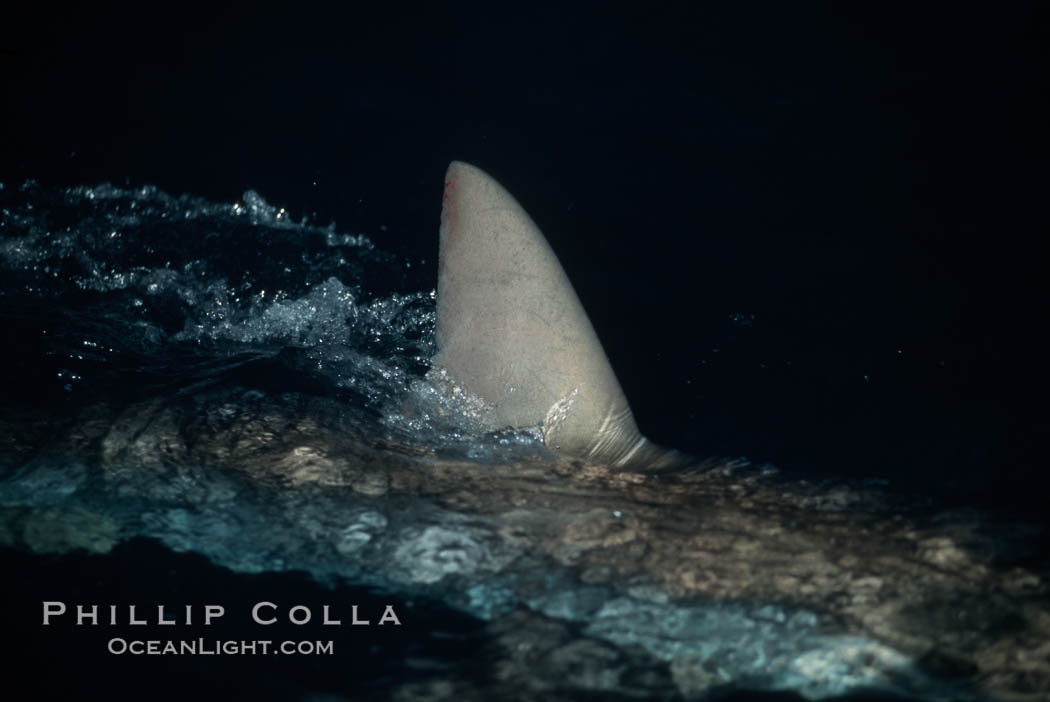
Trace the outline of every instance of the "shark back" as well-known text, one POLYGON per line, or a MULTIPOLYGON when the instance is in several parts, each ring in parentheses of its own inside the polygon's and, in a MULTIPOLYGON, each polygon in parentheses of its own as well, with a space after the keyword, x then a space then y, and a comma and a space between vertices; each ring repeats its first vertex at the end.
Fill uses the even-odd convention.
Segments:
POLYGON ((448 166, 441 219, 437 305, 437 353, 431 365, 445 372, 456 385, 485 402, 484 424, 490 429, 539 426, 548 448, 615 466, 661 464, 667 453, 641 436, 629 406, 593 328, 571 284, 546 239, 521 206, 498 182, 476 167, 457 161, 448 166))

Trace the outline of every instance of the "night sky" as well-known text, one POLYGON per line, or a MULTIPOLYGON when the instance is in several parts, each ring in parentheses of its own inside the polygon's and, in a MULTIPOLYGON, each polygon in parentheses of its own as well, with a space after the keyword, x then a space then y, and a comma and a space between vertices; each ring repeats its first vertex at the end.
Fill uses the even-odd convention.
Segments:
POLYGON ((547 235, 588 310, 645 434, 660 442, 703 455, 741 456, 774 463, 790 475, 882 476, 969 500, 984 498, 1042 506, 1048 438, 1045 258, 1039 253, 1047 225, 1045 12, 1034 3, 973 4, 715 3, 637 3, 598 10, 568 3, 521 10, 469 2, 390 7, 353 4, 322 10, 305 4, 87 4, 6 17, 0 30, 0 68, 4 97, 0 181, 10 186, 31 177, 47 187, 112 182, 233 201, 249 188, 300 216, 364 234, 413 265, 406 291, 435 287, 437 231, 443 170, 452 158, 470 161, 493 174, 518 198, 547 235))

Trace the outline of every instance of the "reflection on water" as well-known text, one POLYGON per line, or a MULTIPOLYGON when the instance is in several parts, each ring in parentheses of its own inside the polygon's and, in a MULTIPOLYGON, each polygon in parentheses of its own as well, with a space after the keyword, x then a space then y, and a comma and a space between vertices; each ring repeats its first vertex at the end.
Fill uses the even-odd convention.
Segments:
MULTIPOLYGON (((143 536, 242 574, 304 572, 327 587, 370 587, 405 602, 424 597, 487 626, 480 640, 492 667, 473 675, 428 649, 431 698, 599 694, 688 699, 727 689, 791 690, 815 699, 869 689, 939 699, 1039 690, 1048 681, 1046 660, 1023 655, 1050 638, 1046 586, 1036 559, 1040 532, 973 513, 940 514, 882 493, 878 485, 789 483, 768 467, 715 461, 665 475, 619 473, 551 456, 530 431, 478 435, 471 421, 471 399, 425 379, 433 348, 434 294, 414 291, 406 267, 359 235, 297 221, 250 191, 234 205, 105 186, 51 192, 31 184, 3 190, 0 249, 6 283, 0 302, 12 345, 12 400, 1 413, 0 543, 34 554, 121 553, 121 545, 143 536)), ((419 692, 390 684, 392 699, 419 692)))

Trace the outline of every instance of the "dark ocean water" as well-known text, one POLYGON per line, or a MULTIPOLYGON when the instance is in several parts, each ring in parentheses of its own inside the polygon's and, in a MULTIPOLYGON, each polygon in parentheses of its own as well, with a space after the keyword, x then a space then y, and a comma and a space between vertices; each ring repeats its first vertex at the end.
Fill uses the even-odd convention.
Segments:
POLYGON ((255 366, 265 367, 273 383, 306 384, 327 395, 346 394, 348 407, 362 413, 387 405, 427 368, 433 345, 433 292, 398 293, 411 267, 378 249, 367 237, 297 222, 250 190, 236 203, 214 204, 189 196, 173 197, 149 186, 130 191, 108 186, 50 191, 30 184, 4 190, 4 265, 9 277, 4 296, 8 313, 21 328, 15 335, 40 354, 22 359, 29 373, 20 389, 23 398, 60 397, 71 407, 94 401, 110 393, 129 397, 196 384, 221 373, 251 373, 255 366))
MULTIPOLYGON (((299 219, 250 190, 234 203, 213 203, 190 195, 173 196, 151 186, 132 189, 103 185, 55 189, 28 182, 3 188, 4 313, 11 395, 26 405, 71 413, 101 400, 130 401, 224 377, 272 390, 284 387, 344 400, 348 419, 367 433, 432 446, 455 440, 470 426, 441 426, 399 413, 411 394, 416 402, 443 402, 423 378, 433 353, 434 291, 428 288, 435 258, 414 260, 382 249, 383 231, 363 235, 299 219)), ((797 478, 873 478, 906 493, 928 492, 942 503, 996 505, 1032 511, 1043 505, 1040 491, 1026 487, 1046 483, 1031 444, 1040 429, 1038 409, 1025 405, 1032 388, 1010 387, 1027 352, 967 359, 968 345, 939 343, 886 322, 839 319, 836 327, 820 329, 775 298, 759 303, 767 312, 730 311, 704 331, 702 347, 691 319, 710 314, 701 301, 670 297, 678 321, 646 353, 651 359, 691 357, 686 375, 660 392, 633 367, 625 385, 639 390, 640 422, 651 436, 699 456, 724 455, 775 465, 797 478)), ((668 290, 639 278, 635 298, 654 307, 668 304, 668 290)), ((838 308, 835 288, 825 288, 823 306, 838 308)), ((905 313, 907 301, 885 302, 905 313)), ((659 378, 659 362, 647 369, 659 378)), ((888 284, 884 293, 904 294, 888 284)))
MULTIPOLYGON (((186 192, 212 203, 178 239, 92 259, 134 278, 136 268, 195 265, 154 283, 166 290, 154 299, 143 289, 139 320, 207 347, 251 338, 263 345, 321 328, 295 330, 292 310, 253 298, 266 286, 306 305, 307 288, 335 278, 364 304, 399 305, 434 288, 440 174, 453 157, 476 163, 509 187, 550 238, 594 323, 643 431, 656 441, 704 456, 743 456, 804 476, 846 475, 882 479, 963 503, 986 500, 1038 510, 1046 482, 1042 450, 1050 430, 1045 404, 1045 293, 1038 246, 1046 223, 1041 153, 1044 18, 1031 2, 989 13, 935 3, 923 8, 737 7, 670 3, 661 7, 490 9, 475 3, 418 8, 405 17, 376 5, 327 13, 231 3, 203 12, 156 17, 134 4, 78 9, 56 18, 30 13, 3 36, 9 143, 0 174, 8 204, 38 196, 19 190, 26 179, 40 182, 44 211, 69 188, 157 189, 154 207, 186 192), (289 238, 255 241, 228 208, 250 188, 291 219, 370 239, 376 259, 343 244, 347 264, 336 266, 333 247, 289 238), (192 309, 197 330, 185 330, 186 295, 204 295, 208 285, 229 298, 229 315, 212 300, 192 309), (217 238, 191 232, 202 219, 215 218, 217 238), (260 330, 280 318, 285 328, 265 340, 260 330)), ((139 283, 65 261, 87 299, 104 285, 131 296, 139 283)), ((30 362, 23 396, 67 398, 51 378, 38 383, 30 362)), ((107 231, 70 241, 102 248, 107 231)), ((426 362, 406 357, 396 364, 405 372, 426 362)), ((72 285, 57 273, 41 290, 72 285)), ((81 206, 62 205, 64 216, 77 220, 81 206)))
MULTIPOLYGON (((422 280, 410 261, 382 249, 371 237, 297 219, 251 190, 230 204, 167 194, 154 187, 82 186, 55 190, 30 182, 3 189, 0 250, 6 283, 0 302, 8 340, 3 364, 10 369, 0 492, 16 541, 51 557, 8 552, 14 579, 7 596, 35 608, 45 600, 123 603, 292 601, 319 609, 329 601, 352 602, 375 618, 387 604, 411 614, 412 632, 391 628, 355 637, 353 628, 322 632, 352 664, 336 671, 321 658, 281 658, 278 666, 249 658, 221 664, 190 657, 173 663, 187 675, 164 692, 173 698, 232 681, 266 699, 304 698, 326 691, 351 698, 383 694, 392 684, 427 683, 436 675, 472 681, 471 655, 487 656, 484 622, 514 604, 514 597, 483 585, 465 601, 446 594, 436 600, 399 583, 398 571, 367 565, 352 555, 385 530, 392 516, 338 491, 265 479, 257 490, 236 475, 255 470, 250 452, 233 471, 191 458, 194 441, 222 440, 222 423, 267 411, 286 413, 290 456, 313 452, 322 463, 331 446, 294 446, 295 426, 320 422, 361 445, 386 447, 392 462, 401 454, 428 454, 486 463, 549 460, 537 434, 528 430, 483 435, 472 425, 469 400, 449 395, 425 377, 434 348, 434 291, 411 289, 422 280), (121 429, 139 412, 201 400, 219 405, 170 429, 192 452, 169 455, 163 426, 152 420, 131 431, 161 437, 141 440, 121 429), (89 438, 96 422, 114 425, 99 443, 89 438), (69 540, 106 557, 60 547, 69 540)), ((852 372, 832 363, 818 374, 819 350, 797 362, 802 372, 770 369, 790 344, 764 331, 762 345, 748 335, 759 321, 751 314, 733 313, 718 347, 698 352, 738 384, 730 392, 760 403, 807 379, 810 393, 834 395, 841 412, 822 429, 835 435, 803 464, 761 465, 762 474, 832 486, 851 482, 933 510, 963 506, 1038 520, 1039 495, 1014 492, 1011 475, 973 500, 988 474, 977 459, 995 452, 998 432, 980 424, 986 414, 921 398, 907 409, 892 407, 893 394, 939 384, 945 365, 876 360, 872 374, 846 388, 824 388, 852 372), (886 414, 924 419, 922 437, 891 437, 872 454, 897 453, 901 462, 867 473, 874 459, 847 440, 851 433, 877 436, 878 428, 853 425, 886 414), (931 450, 944 431, 970 435, 966 441, 931 450)), ((170 668, 105 655, 79 628, 43 629, 29 608, 16 619, 16 631, 27 647, 9 655, 76 658, 69 677, 47 682, 49 694, 97 689, 114 675, 125 677, 109 691, 123 697, 170 668)), ((818 697, 856 690, 845 672, 841 682, 817 683, 789 679, 770 685, 818 697)), ((227 639, 258 637, 258 630, 241 610, 236 618, 199 634, 227 639)), ((712 410, 667 397, 660 412, 685 413, 697 423, 712 410)), ((777 436, 743 440, 759 456, 777 451, 777 436)), ((791 633, 769 634, 762 645, 794 646, 791 633)), ((265 633, 291 637, 303 631, 286 622, 265 633)), ((807 421, 804 413, 780 429, 781 440, 807 421)), ((108 637, 135 634, 127 624, 106 629, 108 637)), ((721 627, 729 638, 735 625, 731 616, 721 627)))
MULTIPOLYGON (((422 378, 433 350, 434 292, 397 292, 411 285, 411 265, 377 248, 368 237, 295 220, 251 191, 235 203, 217 204, 186 196, 172 197, 150 186, 132 190, 105 186, 50 190, 30 183, 2 189, 2 257, 6 283, 1 303, 8 345, 3 459, 4 505, 9 510, 84 505, 147 537, 121 545, 107 558, 85 554, 50 559, 7 553, 6 567, 20 575, 8 584, 6 596, 22 604, 10 638, 9 661, 53 657, 74 661, 63 678, 42 681, 41 694, 85 694, 105 688, 115 697, 132 696, 161 672, 170 681, 160 693, 164 699, 234 689, 267 699, 290 699, 325 690, 360 696, 433 673, 412 671, 413 657, 454 667, 470 660, 477 621, 443 605, 406 600, 403 594, 378 595, 364 586, 335 585, 347 576, 345 550, 318 553, 272 520, 284 510, 300 513, 311 493, 295 493, 285 505, 264 493, 254 496, 206 466, 184 465, 112 483, 89 456, 46 450, 47 438, 20 432, 41 417, 60 432, 74 432, 84 413, 101 404, 121 406, 210 387, 237 388, 230 403, 252 393, 298 393, 334 400, 341 408, 337 422, 348 433, 409 448, 441 449, 480 460, 495 460, 509 448, 542 450, 529 432, 485 440, 422 378), (334 668, 310 657, 274 667, 252 659, 216 664, 193 658, 163 665, 116 662, 75 629, 41 630, 36 611, 43 600, 91 600, 117 604, 155 601, 246 602, 254 594, 284 603, 354 602, 374 619, 387 603, 412 613, 412 632, 332 633, 343 662, 334 668), (220 567, 199 556, 177 555, 170 550, 209 554, 220 567), (227 571, 284 574, 253 578, 227 571)), ((197 629, 199 635, 222 639, 253 638, 253 623, 243 616, 217 630, 197 629)), ((347 504, 323 500, 308 508, 323 520, 346 520, 347 504)), ((73 520, 70 527, 90 543, 98 525, 73 520)), ((267 634, 302 634, 285 621, 267 634)), ((124 625, 110 632, 130 637, 135 630, 124 625)))
MULTIPOLYGON (((515 194, 551 240, 601 338, 644 434, 693 455, 738 458, 817 485, 857 481, 936 508, 976 509, 1046 523, 1049 491, 1045 266, 1040 244, 1046 227, 1043 131, 1046 22, 1033 2, 981 12, 951 5, 870 10, 760 3, 753 8, 672 4, 658 8, 493 10, 465 3, 404 13, 357 5, 329 13, 233 3, 199 12, 156 13, 139 5, 89 7, 5 22, 0 32, 6 142, 0 161, 0 367, 4 376, 0 481, 6 506, 19 510, 76 505, 108 515, 134 535, 107 555, 41 555, 5 549, 6 601, 36 605, 45 598, 123 603, 280 597, 309 604, 337 599, 369 606, 392 598, 416 618, 412 632, 333 633, 353 654, 350 674, 314 659, 238 667, 202 662, 114 665, 73 628, 44 636, 28 606, 18 605, 4 651, 26 671, 43 658, 74 662, 38 679, 42 693, 78 694, 108 685, 128 699, 163 673, 169 698, 247 690, 259 698, 290 699, 327 691, 356 699, 444 664, 450 677, 471 675, 471 655, 485 646, 479 618, 441 603, 358 583, 336 547, 311 551, 284 534, 345 509, 320 495, 246 491, 222 474, 195 466, 176 479, 162 470, 106 478, 65 440, 99 411, 210 392, 243 409, 262 397, 321 397, 327 424, 402 452, 437 451, 483 463, 543 454, 530 432, 484 437, 424 376, 432 356, 440 175, 453 157, 487 169, 515 194)), ((229 621, 223 636, 254 636, 253 626, 229 621)))

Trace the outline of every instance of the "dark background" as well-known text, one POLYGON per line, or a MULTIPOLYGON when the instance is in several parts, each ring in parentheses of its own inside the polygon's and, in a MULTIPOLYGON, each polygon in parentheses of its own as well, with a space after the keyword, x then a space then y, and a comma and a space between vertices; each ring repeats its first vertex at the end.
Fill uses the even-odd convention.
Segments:
POLYGON ((977 4, 717 3, 643 4, 598 8, 563 3, 524 10, 466 2, 391 7, 349 3, 325 11, 308 4, 86 4, 10 12, 0 28, 0 73, 4 98, 0 183, 145 185, 231 202, 250 188, 299 216, 367 235, 420 272, 403 285, 413 291, 433 288, 443 168, 456 157, 489 171, 515 194, 552 241, 599 333, 645 434, 660 442, 703 455, 728 455, 775 463, 791 476, 874 476, 949 500, 1042 510, 1046 495, 1045 445, 1049 435, 1042 242, 1047 226, 1045 15, 1034 3, 977 4))

